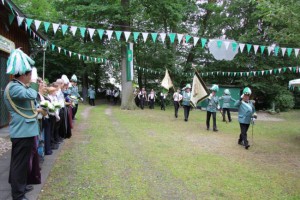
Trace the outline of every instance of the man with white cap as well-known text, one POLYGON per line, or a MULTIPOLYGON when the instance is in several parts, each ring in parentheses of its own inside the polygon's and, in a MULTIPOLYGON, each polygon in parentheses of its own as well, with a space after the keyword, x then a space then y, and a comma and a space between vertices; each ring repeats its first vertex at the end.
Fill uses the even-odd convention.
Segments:
POLYGON ((26 200, 25 194, 30 189, 27 185, 29 163, 31 152, 34 146, 34 137, 39 134, 39 130, 37 116, 38 112, 46 116, 46 112, 40 108, 36 108, 34 103, 37 97, 38 92, 30 87, 31 77, 31 67, 34 63, 34 61, 19 49, 12 51, 7 62, 7 73, 15 76, 14 79, 7 84, 4 94, 4 101, 11 116, 11 119, 9 129, 12 146, 9 179, 11 186, 13 199, 21 199, 26 200))
POLYGON ((213 117, 213 131, 217 132, 218 131, 216 123, 216 112, 219 106, 219 99, 216 95, 219 89, 218 85, 214 84, 210 89, 212 91, 207 100, 208 103, 207 108, 207 113, 206 122, 207 130, 211 129, 210 128, 210 122, 211 114, 213 117))
POLYGON ((230 93, 229 89, 225 89, 224 91, 224 95, 223 96, 219 98, 219 100, 223 100, 222 110, 223 112, 222 111, 223 122, 227 121, 225 120, 226 116, 226 111, 227 113, 227 114, 229 122, 231 122, 232 121, 230 111, 230 102, 233 101, 235 102, 236 100, 232 98, 230 93))
POLYGON ((182 89, 184 90, 182 94, 182 103, 184 110, 184 121, 187 122, 189 117, 190 108, 191 108, 190 102, 191 96, 191 86, 192 85, 188 84, 182 89))

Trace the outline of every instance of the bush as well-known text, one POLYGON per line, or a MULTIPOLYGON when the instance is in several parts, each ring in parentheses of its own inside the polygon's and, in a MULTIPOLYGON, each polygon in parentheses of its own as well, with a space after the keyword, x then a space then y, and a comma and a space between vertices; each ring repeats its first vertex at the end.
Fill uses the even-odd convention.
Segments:
POLYGON ((286 111, 293 108, 295 104, 294 98, 292 94, 288 91, 283 90, 282 92, 275 97, 274 101, 277 109, 279 109, 281 111, 286 111))

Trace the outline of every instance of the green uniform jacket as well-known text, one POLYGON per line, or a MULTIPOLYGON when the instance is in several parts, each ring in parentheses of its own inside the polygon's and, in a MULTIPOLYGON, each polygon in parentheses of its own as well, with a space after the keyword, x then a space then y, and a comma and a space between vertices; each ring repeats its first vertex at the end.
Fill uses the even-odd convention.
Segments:
POLYGON ((212 99, 207 98, 207 104, 208 102, 207 108, 206 110, 210 112, 215 112, 217 111, 217 107, 219 103, 219 98, 217 96, 213 96, 213 97, 210 98, 212 99))
POLYGON ((238 107, 238 121, 241 123, 246 124, 250 124, 252 115, 254 114, 255 110, 255 108, 252 102, 250 100, 249 103, 242 101, 238 100, 235 102, 235 106, 238 107))
POLYGON ((94 89, 89 89, 88 92, 88 97, 91 99, 95 99, 95 96, 96 94, 94 89))
POLYGON ((230 108, 230 101, 235 101, 233 102, 237 101, 234 99, 229 95, 223 95, 223 96, 219 98, 219 100, 223 100, 223 103, 222 108, 230 108))
POLYGON ((10 127, 9 125, 10 138, 23 138, 36 136, 39 134, 38 123, 37 117, 27 117, 22 116, 14 110, 9 101, 6 92, 9 88, 9 94, 11 99, 21 113, 30 116, 34 116, 34 113, 31 108, 31 102, 37 98, 38 93, 34 89, 27 87, 22 83, 17 80, 13 80, 8 84, 4 93, 4 101, 11 116, 10 127))
POLYGON ((191 92, 188 93, 184 91, 182 94, 183 99, 182 100, 182 105, 189 106, 190 106, 191 92))

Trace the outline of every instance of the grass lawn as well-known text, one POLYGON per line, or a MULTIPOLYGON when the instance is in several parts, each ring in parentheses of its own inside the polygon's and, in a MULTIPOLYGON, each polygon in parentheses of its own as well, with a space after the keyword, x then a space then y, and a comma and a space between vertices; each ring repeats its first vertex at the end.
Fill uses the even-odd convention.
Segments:
POLYGON ((157 106, 154 110, 144 109, 146 110, 124 111, 117 106, 101 105, 90 107, 86 105, 80 105, 72 138, 65 141, 63 148, 38 199, 166 199, 300 199, 300 136, 299 125, 300 111, 293 111, 274 116, 267 121, 258 113, 258 118, 252 132, 252 127, 249 128, 248 137, 251 146, 248 151, 237 144, 239 133, 239 125, 237 121, 237 113, 233 113, 233 123, 221 122, 221 117, 218 112, 217 118, 218 132, 207 131, 205 124, 206 112, 198 110, 191 111, 189 121, 184 123, 182 108, 178 119, 174 118, 173 107, 168 107, 166 111, 161 111, 157 106))

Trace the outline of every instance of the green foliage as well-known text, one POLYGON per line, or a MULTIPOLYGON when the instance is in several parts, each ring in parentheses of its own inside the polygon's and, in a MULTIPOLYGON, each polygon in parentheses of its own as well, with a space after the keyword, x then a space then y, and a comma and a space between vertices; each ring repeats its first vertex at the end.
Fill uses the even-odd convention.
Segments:
POLYGON ((276 108, 278 108, 282 111, 286 111, 293 108, 295 104, 294 98, 292 94, 287 90, 282 90, 279 94, 278 93, 274 99, 274 103, 275 101, 276 108))

